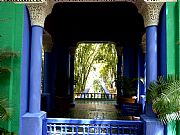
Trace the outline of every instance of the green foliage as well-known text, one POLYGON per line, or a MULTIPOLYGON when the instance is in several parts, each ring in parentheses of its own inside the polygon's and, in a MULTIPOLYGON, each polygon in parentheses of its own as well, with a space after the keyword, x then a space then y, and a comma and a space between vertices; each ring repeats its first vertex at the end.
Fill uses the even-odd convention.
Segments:
POLYGON ((99 91, 102 92, 102 89, 100 83, 99 85, 99 80, 97 78, 95 81, 94 79, 93 86, 93 87, 95 91, 95 93, 99 93, 99 91))
POLYGON ((94 62, 96 57, 98 54, 97 52, 99 51, 99 47, 100 46, 91 44, 85 43, 87 44, 83 43, 85 44, 79 44, 77 50, 76 48, 75 61, 75 78, 76 82, 75 91, 78 92, 83 92, 85 89, 86 84, 88 76, 94 62))
POLYGON ((75 79, 76 81, 75 92, 83 92, 85 88, 88 76, 93 67, 93 64, 102 63, 104 65, 100 72, 101 74, 101 78, 103 78, 104 82, 107 82, 109 79, 112 80, 115 78, 116 74, 117 56, 116 52, 115 47, 112 43, 81 43, 80 45, 79 43, 77 50, 76 48, 75 61, 75 79))
POLYGON ((150 84, 148 88, 147 95, 147 97, 146 98, 148 103, 152 103, 153 111, 157 114, 159 118, 163 123, 167 123, 172 121, 175 120, 179 120, 180 118, 180 97, 180 80, 177 76, 173 76, 169 75, 168 77, 159 77, 158 80, 151 83, 150 84))

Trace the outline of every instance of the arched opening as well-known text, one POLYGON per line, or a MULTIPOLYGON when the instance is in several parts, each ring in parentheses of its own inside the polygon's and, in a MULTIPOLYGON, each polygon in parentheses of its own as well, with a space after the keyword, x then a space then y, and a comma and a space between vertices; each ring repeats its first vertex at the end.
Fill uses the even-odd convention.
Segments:
POLYGON ((96 101, 100 100, 101 101, 112 101, 116 102, 116 97, 117 91, 115 83, 115 81, 117 77, 117 54, 115 46, 116 45, 112 42, 80 42, 76 50, 75 57, 75 64, 74 73, 75 77, 74 97, 76 101, 81 101, 85 100, 96 101))
MULTIPOLYGON (((78 93, 79 92, 86 92, 91 91, 98 92, 99 86, 97 86, 97 89, 92 88, 96 86, 92 85, 97 81, 97 82, 102 81, 109 89, 112 88, 113 90, 113 83, 115 80, 117 76, 117 54, 116 49, 114 44, 110 42, 105 43, 107 42, 98 43, 94 42, 95 43, 87 42, 82 42, 78 44, 75 55, 75 80, 76 84, 75 89, 74 91, 78 93), (89 89, 90 90, 85 90, 85 89, 89 89)), ((115 92, 115 87, 114 90, 115 92)))
MULTIPOLYGON (((51 54, 51 62, 50 79, 49 83, 50 85, 49 92, 51 96, 51 108, 53 112, 58 112, 58 109, 64 109, 67 105, 72 103, 74 95, 72 94, 74 81, 77 79, 72 76, 75 66, 71 65, 74 58, 73 54, 71 54, 71 48, 75 48, 79 41, 112 41, 116 43, 116 47, 130 48, 131 52, 126 51, 130 54, 127 59, 130 61, 133 60, 134 63, 127 63, 128 67, 127 69, 136 71, 137 68, 129 67, 134 64, 137 63, 136 59, 137 48, 140 43, 142 35, 144 32, 144 28, 142 16, 139 14, 135 5, 131 3, 127 2, 120 2, 106 3, 102 2, 94 3, 85 3, 56 3, 54 6, 51 14, 47 16, 45 23, 45 29, 52 35, 53 46, 51 54)), ((120 60, 123 54, 118 54, 117 58, 119 63, 119 68, 121 68, 120 60)), ((121 74, 119 69, 119 74, 121 74)))

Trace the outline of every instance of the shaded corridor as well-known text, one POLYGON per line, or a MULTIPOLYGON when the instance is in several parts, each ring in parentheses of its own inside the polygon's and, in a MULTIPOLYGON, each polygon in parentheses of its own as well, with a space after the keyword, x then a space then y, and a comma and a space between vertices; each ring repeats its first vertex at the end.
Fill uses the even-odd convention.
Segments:
POLYGON ((62 110, 62 111, 57 113, 55 116, 55 117, 62 118, 71 118, 88 119, 103 119, 120 120, 131 120, 132 118, 132 116, 124 116, 122 115, 120 110, 118 109, 116 109, 115 105, 116 101, 100 101, 82 100, 76 100, 75 103, 76 104, 74 108, 66 109, 62 110))

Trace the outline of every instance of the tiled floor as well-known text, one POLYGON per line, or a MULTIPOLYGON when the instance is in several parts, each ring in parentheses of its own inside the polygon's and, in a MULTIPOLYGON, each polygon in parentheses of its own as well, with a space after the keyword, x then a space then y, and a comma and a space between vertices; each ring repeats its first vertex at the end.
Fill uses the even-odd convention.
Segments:
POLYGON ((64 110, 63 112, 58 114, 58 117, 65 118, 73 118, 90 119, 116 119, 127 120, 132 118, 133 117, 126 116, 122 116, 120 110, 117 110, 114 105, 115 105, 116 101, 84 101, 80 100, 82 101, 76 101, 75 106, 75 108, 72 108, 68 110, 64 110))

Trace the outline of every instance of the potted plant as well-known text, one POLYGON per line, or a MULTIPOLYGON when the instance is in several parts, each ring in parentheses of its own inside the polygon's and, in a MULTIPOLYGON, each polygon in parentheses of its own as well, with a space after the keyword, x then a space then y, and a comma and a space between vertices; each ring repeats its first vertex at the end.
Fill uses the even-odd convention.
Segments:
POLYGON ((169 75, 168 77, 159 77, 157 81, 151 82, 148 89, 146 98, 147 102, 152 104, 153 111, 156 113, 161 122, 165 123, 165 124, 174 120, 179 120, 180 118, 180 80, 177 76, 173 76, 169 75))
POLYGON ((137 78, 131 78, 123 76, 124 77, 122 77, 117 81, 116 82, 117 91, 118 95, 117 98, 117 102, 118 104, 125 103, 135 103, 136 97, 135 99, 136 95, 136 88, 137 78))

